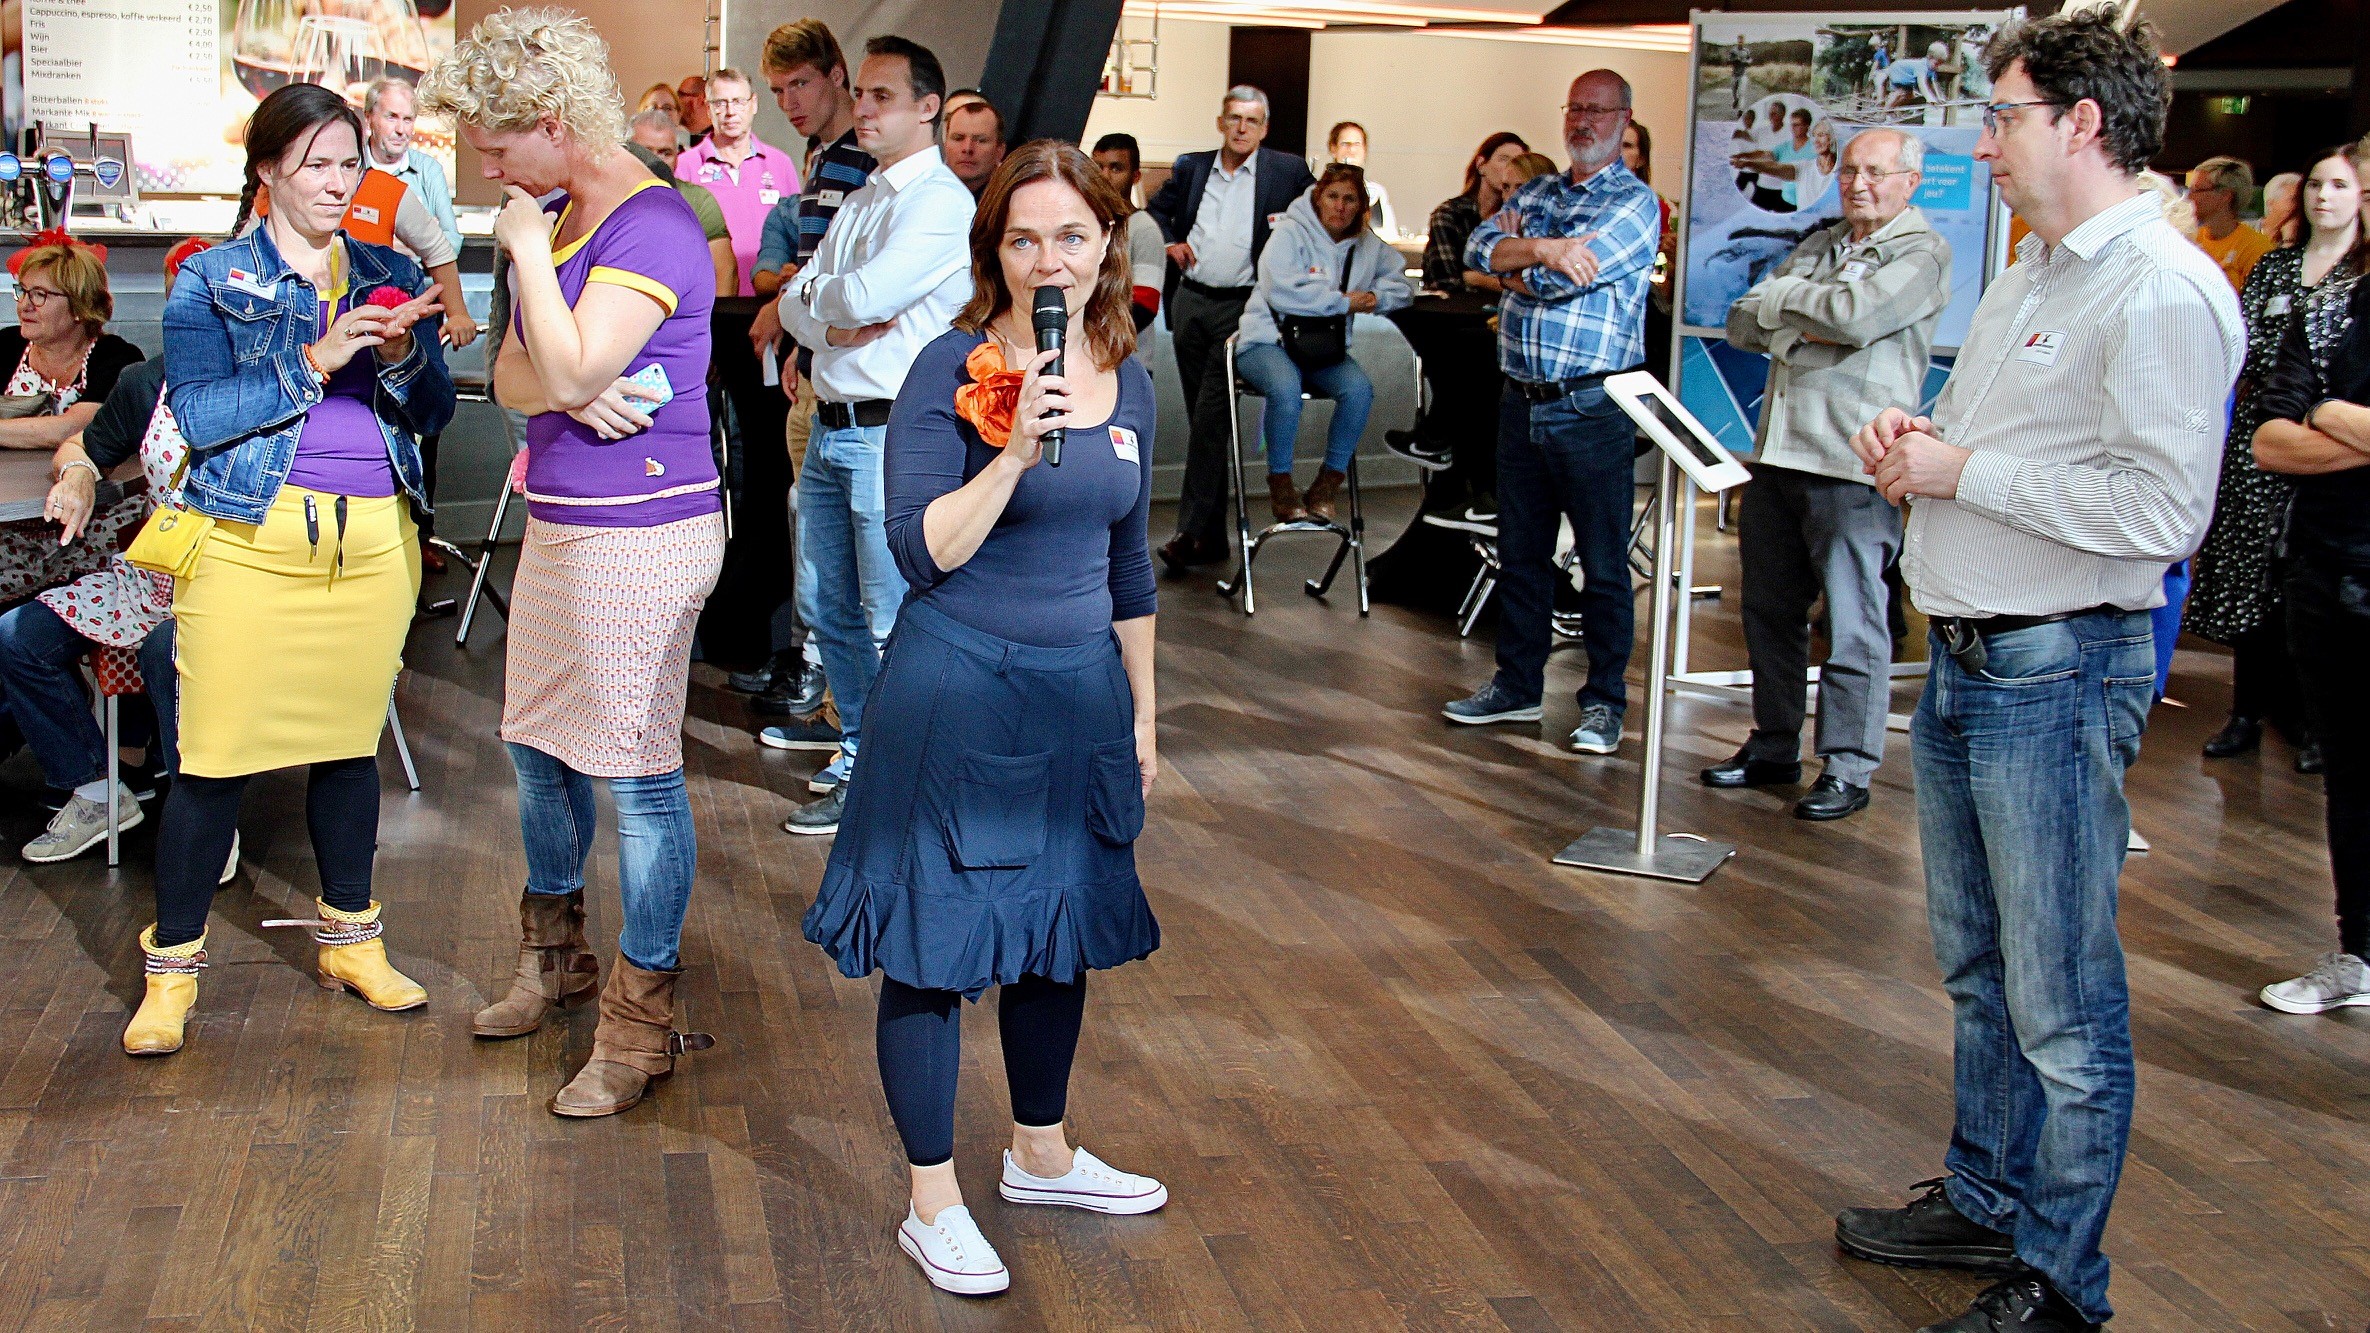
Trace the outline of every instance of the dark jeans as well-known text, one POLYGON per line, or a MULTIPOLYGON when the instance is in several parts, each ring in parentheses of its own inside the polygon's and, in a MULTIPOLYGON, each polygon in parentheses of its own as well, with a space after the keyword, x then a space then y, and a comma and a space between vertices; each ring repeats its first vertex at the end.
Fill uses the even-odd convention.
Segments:
POLYGON ((1827 773, 1855 786, 1867 786, 1882 759, 1890 700, 1891 641, 1884 570, 1898 554, 1902 528, 1899 512, 1866 483, 1767 465, 1756 468, 1739 510, 1743 629, 1752 672, 1755 727, 1748 744, 1754 760, 1794 764, 1800 757, 1800 734, 1806 717, 1811 608, 1823 595, 1827 610, 1829 654, 1822 667, 1815 746, 1827 773))
POLYGON ((767 385, 749 337, 752 314, 718 310, 711 322, 714 373, 730 402, 726 484, 733 522, 718 582, 700 622, 700 642, 708 661, 752 666, 772 656, 772 623, 777 609, 794 596, 795 561, 787 501, 793 478, 785 432, 790 404, 779 385, 767 385))
MULTIPOLYGON (((175 780, 166 801, 157 847, 155 943, 162 948, 187 943, 203 936, 211 902, 232 846, 240 804, 249 776, 214 778, 183 775, 175 780)), ((321 899, 341 911, 360 912, 369 909, 379 810, 379 780, 375 755, 311 764, 306 799, 308 826, 322 888, 321 899)))
POLYGON ((2016 1257, 2041 1272, 2091 1322, 2107 1320, 2109 1264, 2099 1247, 2125 1159, 2136 1092, 2125 961, 2117 930, 2118 883, 2130 828, 2123 775, 2137 757, 2155 687, 2154 636, 2145 611, 2094 614, 1986 637, 1989 660, 1981 673, 1966 672, 1932 634, 1930 675, 1912 729, 1915 780, 1931 932, 1946 991, 1954 1005, 1955 1124, 1946 1158, 1948 1199, 1968 1218, 2013 1235, 2016 1257))
POLYGON ((1172 338, 1190 429, 1177 529, 1208 549, 1224 540, 1228 477, 1234 466, 1228 432, 1232 401, 1224 363, 1224 342, 1237 331, 1245 301, 1214 299, 1180 285, 1172 309, 1172 338))
POLYGON ((1532 405, 1509 388, 1501 397, 1498 455, 1501 571, 1496 655, 1498 684, 1522 700, 1542 697, 1544 669, 1552 644, 1551 614, 1558 573, 1553 565, 1560 516, 1571 519, 1584 581, 1577 600, 1589 665, 1587 684, 1577 693, 1581 704, 1602 703, 1621 716, 1626 704, 1625 672, 1633 646, 1634 598, 1627 552, 1634 505, 1635 430, 1629 418, 1600 387, 1591 387, 1551 403, 1532 405))
POLYGON ((423 436, 418 443, 422 468, 422 492, 427 501, 427 507, 414 507, 420 539, 424 543, 435 534, 433 507, 435 501, 437 486, 437 472, 441 433, 423 436))
POLYGON ((2231 643, 2233 662, 2232 716, 2270 722, 2291 734, 2311 731, 2310 707, 2290 645, 2290 633, 2285 605, 2276 601, 2265 609, 2257 625, 2231 643))
POLYGON ((2370 652, 2370 573, 2341 573, 2299 563, 2287 575, 2285 601, 2289 640, 2308 712, 2323 748, 2327 833, 2342 950, 2370 958, 2370 695, 2365 694, 2357 671, 2370 652))
MULTIPOLYGON (((884 1092, 911 1165, 932 1166, 951 1160, 960 1051, 961 993, 918 988, 884 976, 880 989, 876 1025, 876 1051, 884 1092)), ((1082 1023, 1086 979, 1062 984, 1034 974, 998 988, 998 1021, 1014 1123, 1034 1127, 1058 1125, 1065 1119, 1067 1084, 1082 1023)))
MULTIPOLYGON (((106 772, 105 736, 95 716, 77 663, 98 645, 70 627, 45 604, 31 600, 0 616, 0 684, 5 686, 7 709, 38 762, 46 782, 54 788, 70 789, 102 779, 106 772)), ((173 629, 170 622, 151 633, 140 649, 140 665, 160 728, 160 758, 168 772, 174 768, 177 677, 173 663, 173 629)))

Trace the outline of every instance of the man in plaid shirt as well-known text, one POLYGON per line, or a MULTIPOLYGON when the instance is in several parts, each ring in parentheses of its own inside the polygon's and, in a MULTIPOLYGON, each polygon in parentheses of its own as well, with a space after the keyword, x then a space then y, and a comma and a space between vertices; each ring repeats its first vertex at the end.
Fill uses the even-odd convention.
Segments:
POLYGON ((1589 671, 1570 748, 1583 753, 1612 754, 1619 746, 1626 703, 1624 675, 1632 648, 1634 615, 1627 550, 1634 495, 1634 427, 1601 386, 1605 376, 1640 365, 1650 276, 1661 225, 1656 195, 1620 162, 1619 147, 1631 114, 1631 90, 1624 77, 1598 69, 1573 80, 1563 112, 1570 173, 1536 178, 1518 190, 1505 209, 1483 222, 1466 244, 1466 268, 1503 275, 1499 361, 1508 379, 1499 409, 1500 597, 1496 675, 1478 693, 1444 707, 1449 721, 1470 724, 1539 720, 1556 572, 1552 562, 1560 515, 1570 519, 1584 576, 1580 600, 1589 671))

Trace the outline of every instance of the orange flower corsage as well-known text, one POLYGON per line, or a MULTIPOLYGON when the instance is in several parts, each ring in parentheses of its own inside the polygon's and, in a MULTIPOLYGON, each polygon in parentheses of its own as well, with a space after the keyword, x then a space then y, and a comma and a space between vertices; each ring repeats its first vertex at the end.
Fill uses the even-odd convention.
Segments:
POLYGON ((966 358, 965 368, 971 382, 957 388, 954 399, 956 414, 974 426, 984 443, 1000 449, 1009 444, 1024 372, 1007 368, 1001 348, 992 337, 976 346, 966 358))

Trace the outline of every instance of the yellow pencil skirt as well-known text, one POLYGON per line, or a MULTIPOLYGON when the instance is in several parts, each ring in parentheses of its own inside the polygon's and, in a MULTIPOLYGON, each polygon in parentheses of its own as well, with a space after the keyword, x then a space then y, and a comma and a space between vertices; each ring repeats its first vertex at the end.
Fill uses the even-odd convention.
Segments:
POLYGON ((376 753, 422 578, 415 526, 404 497, 349 498, 341 539, 334 495, 284 485, 262 525, 218 522, 207 538, 194 573, 176 583, 175 602, 181 772, 204 777, 232 777, 376 753), (304 501, 312 499, 316 517, 309 531, 304 501))

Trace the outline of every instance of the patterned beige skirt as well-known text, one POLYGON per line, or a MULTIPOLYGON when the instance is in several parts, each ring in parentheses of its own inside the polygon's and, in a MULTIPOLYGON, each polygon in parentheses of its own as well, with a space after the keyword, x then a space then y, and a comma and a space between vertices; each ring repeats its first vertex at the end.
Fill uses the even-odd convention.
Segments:
POLYGON ((716 513, 651 527, 574 526, 528 519, 509 615, 502 740, 533 747, 592 777, 652 776, 681 768, 689 657, 698 615, 718 578, 724 550, 724 517, 716 513))

